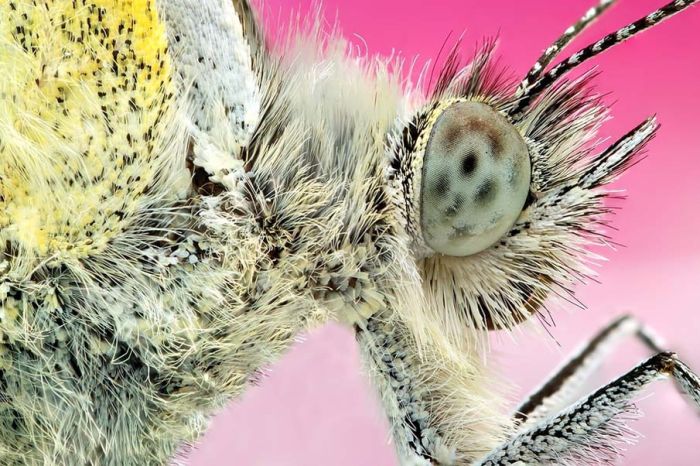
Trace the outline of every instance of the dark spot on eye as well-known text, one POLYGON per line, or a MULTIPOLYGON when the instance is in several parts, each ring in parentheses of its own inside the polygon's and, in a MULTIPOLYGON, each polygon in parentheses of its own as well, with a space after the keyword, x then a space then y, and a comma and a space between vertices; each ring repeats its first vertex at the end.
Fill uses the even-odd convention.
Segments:
POLYGON ((463 157, 461 165, 461 169, 463 176, 467 177, 473 174, 476 169, 477 165, 477 160, 478 158, 475 152, 470 151, 463 157))
POLYGON ((450 190, 450 177, 448 173, 443 172, 438 175, 437 176, 432 185, 432 189, 433 193, 441 197, 445 196, 450 190))
POLYGON ((482 205, 492 202, 494 200, 497 193, 497 189, 496 182, 492 179, 488 179, 479 186, 475 195, 475 203, 482 205))

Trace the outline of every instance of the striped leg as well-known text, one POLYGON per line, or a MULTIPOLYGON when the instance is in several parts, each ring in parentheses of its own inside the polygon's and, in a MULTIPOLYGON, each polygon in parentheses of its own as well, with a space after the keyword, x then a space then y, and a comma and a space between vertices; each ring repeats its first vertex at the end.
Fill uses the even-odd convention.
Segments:
POLYGON ((481 366, 479 356, 454 349, 446 340, 439 328, 432 330, 429 344, 421 347, 398 313, 383 311, 358 324, 355 329, 365 363, 379 392, 384 409, 392 427, 393 438, 402 465, 440 466, 471 464, 509 436, 509 420, 501 415, 498 396, 489 387, 489 379, 481 366))
POLYGON ((662 345, 653 334, 634 317, 630 315, 625 315, 616 319, 601 330, 578 350, 559 368, 555 371, 541 387, 527 397, 514 414, 515 421, 522 426, 537 421, 551 414, 552 410, 568 401, 573 401, 572 397, 575 393, 576 388, 592 374, 620 340, 629 336, 636 336, 654 353, 662 352, 662 345))
POLYGON ((533 426, 494 450, 477 464, 483 466, 521 464, 607 464, 615 461, 620 456, 616 445, 626 441, 626 435, 630 434, 624 423, 624 418, 635 414, 633 400, 651 382, 669 375, 700 409, 700 379, 673 353, 659 353, 636 367, 628 373, 555 416, 533 426))

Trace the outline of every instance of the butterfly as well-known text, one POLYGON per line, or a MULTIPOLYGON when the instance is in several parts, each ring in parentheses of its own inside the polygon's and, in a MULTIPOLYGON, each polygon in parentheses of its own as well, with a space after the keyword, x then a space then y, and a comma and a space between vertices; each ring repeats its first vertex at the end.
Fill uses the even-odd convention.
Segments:
POLYGON ((280 46, 272 46, 253 8, 244 0, 56 0, 43 2, 7 1, 0 8, 0 189, 0 304, 0 390, 4 397, 0 422, 0 457, 5 464, 165 464, 202 435, 212 414, 259 379, 261 369, 284 353, 300 332, 333 320, 352 328, 385 409, 402 464, 570 464, 614 462, 627 432, 623 420, 633 412, 633 399, 654 379, 670 376, 693 404, 700 405, 700 380, 679 357, 664 350, 643 325, 628 315, 610 324, 511 415, 503 412, 484 361, 484 340, 490 330, 511 329, 546 312, 546 298, 572 299, 571 285, 589 277, 590 246, 605 244, 606 186, 632 165, 659 127, 652 116, 608 146, 595 142, 609 109, 591 87, 593 75, 570 76, 582 64, 696 3, 677 0, 560 60, 561 50, 615 2, 603 0, 563 33, 519 82, 512 83, 494 57, 495 42, 486 40, 468 64, 462 64, 456 47, 427 93, 403 80, 400 60, 368 58, 353 52, 338 34, 327 34, 314 18, 298 26, 280 46), (616 380, 560 412, 550 405, 585 375, 610 342, 623 335, 637 335, 656 354, 616 380))

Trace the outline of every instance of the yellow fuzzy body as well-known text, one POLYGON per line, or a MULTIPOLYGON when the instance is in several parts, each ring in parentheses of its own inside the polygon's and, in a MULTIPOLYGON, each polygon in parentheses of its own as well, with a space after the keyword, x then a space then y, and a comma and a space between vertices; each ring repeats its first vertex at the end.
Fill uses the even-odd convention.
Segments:
POLYGON ((104 250, 107 242, 122 231, 143 191, 153 184, 162 161, 169 102, 172 97, 171 71, 164 26, 159 20, 152 1, 142 0, 38 1, 4 1, 0 6, 0 67, 4 75, 0 83, 0 126, 3 137, 0 146, 0 196, 3 206, 0 216, 0 242, 11 241, 23 248, 24 259, 70 260, 81 259, 104 250))
MULTIPOLYGON (((149 235, 144 223, 160 228, 163 241, 174 222, 160 214, 160 225, 152 220, 158 209, 168 209, 184 189, 174 180, 182 178, 184 160, 177 161, 176 121, 171 107, 175 94, 164 26, 151 0, 92 0, 32 2, 21 0, 0 3, 0 173, 0 303, 0 382, 4 396, 0 417, 0 464, 145 464, 169 454, 187 435, 162 434, 146 413, 157 403, 145 377, 132 371, 133 385, 126 389, 120 362, 127 341, 146 341, 161 358, 165 336, 156 329, 168 318, 174 332, 191 336, 196 324, 190 315, 179 315, 174 293, 154 294, 156 281, 167 288, 168 277, 152 278, 158 273, 137 253, 149 235), (156 307, 172 305, 172 314, 155 317, 147 314, 156 307), (154 438, 135 440, 147 430, 154 438), (102 280, 113 273, 112 288, 102 280), (104 373, 92 373, 90 369, 102 366, 104 373), (118 361, 111 370, 107 361, 118 361)), ((151 360, 146 367, 164 366, 151 360)))

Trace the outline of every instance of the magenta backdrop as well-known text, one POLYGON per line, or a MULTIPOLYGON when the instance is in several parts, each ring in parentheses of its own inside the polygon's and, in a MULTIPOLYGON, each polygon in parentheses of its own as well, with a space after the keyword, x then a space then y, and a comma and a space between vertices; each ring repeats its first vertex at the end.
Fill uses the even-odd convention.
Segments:
MULTIPOLYGON (((580 288, 579 296, 589 309, 557 313, 554 340, 526 334, 496 342, 493 361, 518 388, 515 395, 523 395, 538 384, 575 345, 620 312, 631 311, 657 330, 696 370, 700 370, 700 308, 700 142, 700 10, 698 6, 594 60, 602 74, 597 80, 600 91, 610 92, 614 118, 604 129, 605 135, 619 136, 650 114, 657 114, 663 129, 649 147, 649 157, 623 177, 617 185, 629 195, 613 224, 621 230, 613 236, 626 247, 606 253, 611 261, 600 269, 600 283, 580 288)), ((215 418, 209 432, 189 456, 188 464, 197 466, 240 465, 283 466, 348 465, 397 465, 386 422, 362 371, 352 334, 333 324, 311 334, 270 370, 270 376, 215 418)), ((466 55, 480 38, 499 34, 502 60, 521 76, 548 44, 597 0, 530 0, 508 1, 444 0, 432 2, 416 0, 325 0, 325 14, 331 23, 336 16, 346 37, 357 44, 366 43, 370 53, 388 54, 395 50, 408 57, 434 58, 449 32, 454 37, 463 33, 466 55)), ((700 465, 700 418, 687 407, 668 382, 660 382, 639 403, 646 417, 633 425, 643 436, 638 445, 629 447, 625 465, 700 465)), ((665 0, 623 0, 573 46, 581 46, 661 6, 665 0)), ((603 368, 593 384, 599 384, 622 373, 646 355, 637 343, 627 342, 603 368)), ((308 13, 310 1, 266 0, 266 17, 288 18, 293 7, 308 13)))

